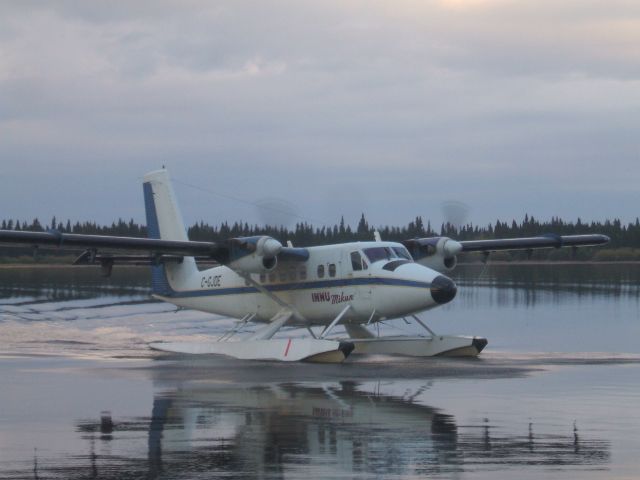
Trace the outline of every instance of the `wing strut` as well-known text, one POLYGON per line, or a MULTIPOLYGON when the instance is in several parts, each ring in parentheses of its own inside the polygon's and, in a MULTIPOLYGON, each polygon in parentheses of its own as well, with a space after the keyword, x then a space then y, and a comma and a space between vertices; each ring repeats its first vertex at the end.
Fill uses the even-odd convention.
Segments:
POLYGON ((251 278, 250 274, 245 274, 238 272, 236 272, 259 291, 271 299, 279 305, 284 309, 291 311, 293 315, 297 320, 301 321, 306 322, 306 320, 302 314, 292 305, 286 302, 272 292, 268 290, 262 285, 251 278))
POLYGON ((287 309, 283 309, 276 314, 272 319, 269 324, 253 333, 247 340, 266 340, 271 339, 280 328, 293 316, 293 312, 287 309))

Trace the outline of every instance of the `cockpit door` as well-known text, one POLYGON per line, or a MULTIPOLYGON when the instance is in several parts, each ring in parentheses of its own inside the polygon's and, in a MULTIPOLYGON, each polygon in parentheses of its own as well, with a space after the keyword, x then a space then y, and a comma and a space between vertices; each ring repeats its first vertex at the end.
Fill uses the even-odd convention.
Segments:
POLYGON ((348 278, 352 279, 354 295, 354 301, 351 305, 359 315, 368 315, 371 310, 371 299, 372 295, 370 281, 369 266, 365 258, 361 252, 357 250, 349 252, 345 262, 345 266, 349 272, 348 278))

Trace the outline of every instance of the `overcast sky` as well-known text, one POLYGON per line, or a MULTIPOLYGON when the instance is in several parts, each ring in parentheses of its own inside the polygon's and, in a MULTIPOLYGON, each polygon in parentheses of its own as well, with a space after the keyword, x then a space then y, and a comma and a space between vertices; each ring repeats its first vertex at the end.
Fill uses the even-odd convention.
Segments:
POLYGON ((178 182, 175 186, 186 221, 263 220, 252 203, 273 199, 315 224, 336 222, 342 214, 354 225, 363 211, 372 224, 403 225, 419 214, 439 225, 443 200, 458 200, 471 206, 468 220, 481 224, 532 214, 536 217, 593 220, 616 216, 630 222, 640 213, 640 1, 540 0, 527 2, 502 0, 286 1, 196 1, 102 2, 17 0, 0 2, 0 218, 64 218, 109 222, 118 217, 144 220, 141 175, 165 164, 178 182))

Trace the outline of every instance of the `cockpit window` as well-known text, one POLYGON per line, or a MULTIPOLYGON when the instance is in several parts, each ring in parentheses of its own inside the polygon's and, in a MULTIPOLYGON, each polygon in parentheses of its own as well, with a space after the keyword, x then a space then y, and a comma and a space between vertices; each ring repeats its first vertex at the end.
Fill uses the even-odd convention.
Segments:
POLYGON ((368 248, 363 250, 365 254, 371 263, 375 263, 376 261, 383 260, 388 260, 395 257, 394 252, 388 247, 374 247, 368 248))
POLYGON ((406 248, 402 247, 392 247, 393 251, 396 253, 399 258, 404 259, 411 261, 413 260, 406 248))

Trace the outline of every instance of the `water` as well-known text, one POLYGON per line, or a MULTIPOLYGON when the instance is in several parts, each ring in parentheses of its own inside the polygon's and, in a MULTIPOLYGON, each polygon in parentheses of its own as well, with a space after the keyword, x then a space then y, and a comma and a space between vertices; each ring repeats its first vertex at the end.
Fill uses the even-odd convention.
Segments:
POLYGON ((546 264, 521 266, 507 265, 492 265, 486 269, 477 265, 460 268, 454 275, 460 286, 458 297, 452 303, 432 312, 429 317, 437 328, 461 332, 473 332, 489 338, 492 349, 535 352, 577 352, 640 353, 640 264, 609 265, 587 264, 546 264))
MULTIPOLYGON (((638 468, 640 416, 639 266, 635 265, 464 266, 455 273, 460 293, 453 303, 422 315, 437 332, 484 335, 490 343, 479 359, 414 358, 353 356, 343 365, 282 364, 267 362, 245 362, 217 357, 189 357, 158 354, 146 349, 146 342, 162 339, 214 339, 234 325, 234 321, 150 301, 145 269, 120 269, 106 282, 93 269, 0 269, 0 478, 462 478, 635 478, 638 468)), ((416 325, 400 321, 382 327, 382 332, 418 331, 416 325)))

